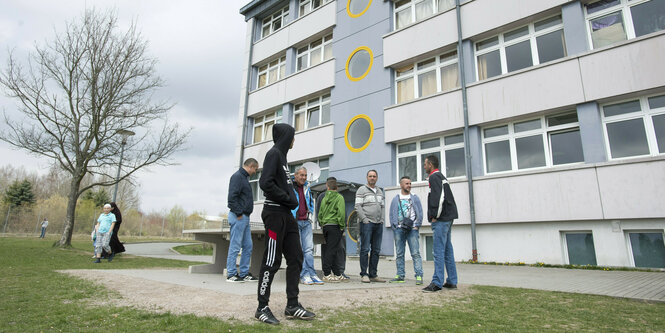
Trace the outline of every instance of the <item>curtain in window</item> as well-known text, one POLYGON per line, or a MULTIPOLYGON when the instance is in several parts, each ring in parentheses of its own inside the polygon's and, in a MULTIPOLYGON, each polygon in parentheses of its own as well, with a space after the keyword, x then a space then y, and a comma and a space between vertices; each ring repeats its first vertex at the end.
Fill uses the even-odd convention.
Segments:
POLYGON ((416 21, 419 21, 433 14, 434 10, 433 6, 433 2, 430 0, 425 0, 418 3, 416 3, 415 7, 416 17, 416 21))
POLYGON ((431 95, 437 92, 436 71, 432 69, 432 71, 418 75, 419 83, 419 97, 423 97, 431 95))
POLYGON ((596 19, 591 22, 592 31, 591 35, 594 48, 602 47, 620 41, 627 39, 622 18, 620 12, 618 13, 596 19))
POLYGON ((453 64, 441 68, 441 83, 442 91, 448 91, 459 87, 458 64, 453 64))
POLYGON ((412 77, 407 79, 403 80, 397 82, 397 103, 405 102, 414 99, 414 80, 412 77))
POLYGON ((411 16, 411 9, 412 8, 408 7, 407 8, 396 13, 396 29, 399 29, 411 23, 412 19, 411 16))

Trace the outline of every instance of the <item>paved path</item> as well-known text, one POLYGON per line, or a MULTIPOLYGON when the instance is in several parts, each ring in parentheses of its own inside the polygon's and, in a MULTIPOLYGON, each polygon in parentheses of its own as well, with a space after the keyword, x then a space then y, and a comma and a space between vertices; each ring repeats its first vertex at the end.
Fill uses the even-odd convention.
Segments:
MULTIPOLYGON (((505 266, 458 264, 457 267, 460 284, 485 285, 602 295, 661 302, 665 302, 665 272, 608 271, 554 268, 541 268, 521 266, 505 266)), ((163 282, 221 291, 241 295, 248 295, 256 293, 256 283, 227 283, 222 275, 212 274, 190 274, 185 270, 115 270, 116 273, 163 282)), ((162 258, 207 262, 211 262, 211 256, 185 256, 177 254, 169 249, 186 243, 144 243, 142 244, 125 244, 128 254, 162 258)), ((336 284, 328 284, 321 286, 300 286, 301 290, 358 289, 395 287, 395 284, 363 284, 359 282, 357 259, 348 258, 346 273, 353 278, 350 283, 336 284)), ((395 273, 395 264, 393 260, 381 259, 379 266, 379 275, 390 279, 395 273)), ((406 263, 407 283, 401 285, 411 285, 416 282, 413 278, 413 267, 410 261, 406 263)), ((433 269, 433 262, 424 262, 425 280, 428 281, 433 269)), ((284 291, 285 287, 283 281, 275 281, 272 289, 284 291)), ((315 258, 315 264, 320 270, 320 258, 315 258)))

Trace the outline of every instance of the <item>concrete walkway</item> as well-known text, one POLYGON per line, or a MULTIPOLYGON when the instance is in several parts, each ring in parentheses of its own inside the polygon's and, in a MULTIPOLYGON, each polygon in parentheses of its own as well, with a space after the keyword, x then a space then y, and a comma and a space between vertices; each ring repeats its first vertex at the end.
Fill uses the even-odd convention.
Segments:
MULTIPOLYGON (((610 271, 552 268, 541 268, 521 266, 506 266, 457 264, 459 284, 483 285, 534 289, 600 295, 661 302, 665 302, 665 272, 610 271)), ((227 283, 224 276, 215 274, 190 274, 185 270, 114 270, 115 273, 157 281, 242 295, 255 294, 257 286, 253 283, 227 283)), ((353 279, 348 283, 327 284, 320 286, 300 286, 300 290, 365 289, 410 286, 415 283, 412 263, 408 260, 406 264, 407 283, 401 284, 378 283, 366 284, 360 283, 358 259, 348 258, 345 272, 353 279)), ((152 257, 205 262, 211 262, 211 256, 185 256, 177 254, 169 249, 186 243, 144 243, 142 244, 125 244, 128 254, 152 257)), ((389 279, 395 275, 395 264, 393 260, 381 258, 379 265, 379 276, 389 279)), ((424 262, 425 284, 429 282, 433 269, 433 262, 424 262)), ((275 291, 285 291, 285 285, 283 281, 276 280, 271 288, 275 291)), ((317 257, 315 261, 316 268, 320 269, 321 260, 317 257)), ((285 267, 284 260, 281 266, 285 267)))

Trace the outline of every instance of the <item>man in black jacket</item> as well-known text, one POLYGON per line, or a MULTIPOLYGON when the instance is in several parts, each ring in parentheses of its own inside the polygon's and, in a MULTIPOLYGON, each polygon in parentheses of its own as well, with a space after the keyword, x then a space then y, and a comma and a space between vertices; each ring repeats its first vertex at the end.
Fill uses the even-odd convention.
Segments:
POLYGON ((302 267, 303 256, 298 225, 291 211, 299 205, 294 191, 286 157, 289 149, 293 147, 295 129, 287 124, 275 124, 272 130, 274 145, 267 153, 264 162, 264 166, 258 183, 264 194, 265 198, 263 210, 261 215, 265 228, 266 249, 264 253, 259 276, 258 295, 258 308, 255 314, 255 318, 269 324, 279 324, 279 320, 275 318, 268 306, 271 287, 275 274, 281 266, 282 253, 287 260, 286 279, 286 285, 287 305, 285 309, 285 315, 289 320, 294 318, 308 320, 315 318, 315 314, 303 308, 298 301, 299 287, 299 278, 302 267))
POLYGON ((230 229, 230 240, 227 261, 227 282, 254 282, 258 280, 249 273, 250 262, 253 246, 251 235, 250 222, 249 217, 253 210, 253 199, 252 190, 249 182, 249 178, 256 173, 258 166, 257 160, 253 158, 248 158, 240 169, 233 174, 230 179, 228 195, 228 205, 229 211, 228 218, 230 229), (239 269, 236 268, 236 262, 238 254, 242 248, 242 255, 240 261, 239 269))
POLYGON ((433 234, 433 243, 434 273, 430 285, 424 288, 422 292, 435 292, 444 288, 453 289, 457 288, 457 278, 456 267, 451 239, 451 228, 454 219, 458 218, 458 214, 455 201, 447 179, 440 171, 438 158, 434 155, 426 156, 424 164, 424 168, 428 175, 429 187, 427 217, 428 221, 430 221, 433 234), (444 266, 448 276, 444 284, 444 266))

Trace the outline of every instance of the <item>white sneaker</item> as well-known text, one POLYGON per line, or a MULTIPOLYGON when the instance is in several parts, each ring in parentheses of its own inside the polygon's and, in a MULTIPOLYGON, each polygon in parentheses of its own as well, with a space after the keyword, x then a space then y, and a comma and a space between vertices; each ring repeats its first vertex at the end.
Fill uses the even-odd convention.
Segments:
POLYGON ((306 276, 302 279, 301 278, 301 283, 307 285, 313 285, 314 283, 311 278, 312 277, 306 276))
POLYGON ((332 283, 336 283, 340 282, 335 275, 331 273, 330 275, 324 276, 323 280, 326 282, 332 283))
POLYGON ((319 276, 314 275, 310 277, 312 278, 311 279, 314 284, 318 285, 322 285, 324 284, 324 280, 323 282, 322 280, 317 277, 319 276))

